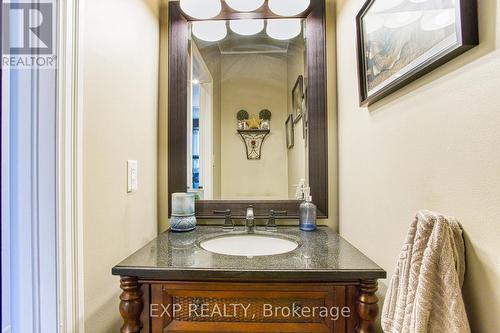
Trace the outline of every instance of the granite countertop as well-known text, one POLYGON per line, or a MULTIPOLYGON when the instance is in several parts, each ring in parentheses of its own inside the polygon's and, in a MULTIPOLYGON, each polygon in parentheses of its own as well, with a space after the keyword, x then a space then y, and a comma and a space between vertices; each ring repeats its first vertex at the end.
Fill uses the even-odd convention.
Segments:
MULTIPOLYGON (((223 231, 221 226, 199 226, 193 231, 185 233, 165 232, 113 268, 111 272, 115 275, 128 276, 135 276, 143 279, 197 281, 283 281, 321 281, 325 282, 336 281, 345 281, 365 279, 380 279, 386 277, 386 272, 366 256, 328 227, 320 227, 314 232, 305 232, 296 227, 279 227, 275 234, 298 239, 300 244, 298 248, 288 253, 276 255, 251 257, 220 255, 205 250, 198 245, 200 240, 232 232, 223 231)), ((242 227, 237 227, 234 232, 243 231, 242 227)))

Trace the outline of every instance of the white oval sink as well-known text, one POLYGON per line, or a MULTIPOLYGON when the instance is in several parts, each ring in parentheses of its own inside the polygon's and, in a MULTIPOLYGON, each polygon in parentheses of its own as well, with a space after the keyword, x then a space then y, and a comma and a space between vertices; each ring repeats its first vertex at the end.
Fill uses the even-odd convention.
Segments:
POLYGON ((287 239, 262 235, 231 235, 209 239, 201 242, 200 246, 204 249, 213 253, 236 256, 261 256, 283 254, 294 250, 298 247, 298 243, 287 239))

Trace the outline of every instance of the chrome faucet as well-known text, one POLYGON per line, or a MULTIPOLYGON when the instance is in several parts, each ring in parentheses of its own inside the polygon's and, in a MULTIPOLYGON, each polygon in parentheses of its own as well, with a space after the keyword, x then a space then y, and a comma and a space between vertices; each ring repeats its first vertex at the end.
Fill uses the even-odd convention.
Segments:
POLYGON ((254 233, 255 231, 255 230, 254 211, 252 206, 248 206, 250 207, 247 207, 246 216, 246 224, 245 222, 246 231, 249 233, 254 233))

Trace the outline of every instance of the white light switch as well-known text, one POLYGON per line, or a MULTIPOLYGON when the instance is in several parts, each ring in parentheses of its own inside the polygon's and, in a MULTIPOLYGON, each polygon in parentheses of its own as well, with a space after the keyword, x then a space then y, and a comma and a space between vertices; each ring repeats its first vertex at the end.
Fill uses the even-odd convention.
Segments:
POLYGON ((128 160, 127 163, 127 191, 128 193, 135 192, 138 188, 138 164, 137 160, 128 160))

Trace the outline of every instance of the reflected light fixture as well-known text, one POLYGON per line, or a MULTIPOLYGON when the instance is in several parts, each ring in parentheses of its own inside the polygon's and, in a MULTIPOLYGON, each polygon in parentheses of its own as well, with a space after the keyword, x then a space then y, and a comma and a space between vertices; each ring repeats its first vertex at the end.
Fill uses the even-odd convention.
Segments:
POLYGON ((209 19, 214 17, 218 15, 221 11, 222 7, 221 0, 180 0, 180 7, 183 12, 187 15, 194 18, 199 19, 209 19))
POLYGON ((368 34, 372 33, 377 31, 384 26, 384 20, 383 15, 377 14, 373 14, 371 15, 367 15, 365 18, 365 29, 368 34))
POLYGON ((231 20, 229 23, 230 29, 234 32, 240 35, 247 36, 254 35, 262 31, 264 27, 264 20, 260 19, 244 19, 240 20, 231 20))
POLYGON ((259 8, 264 4, 265 0, 226 0, 227 5, 233 9, 237 11, 244 12, 248 12, 253 11, 259 8))
POLYGON ((439 10, 429 11, 425 13, 423 19, 422 17, 421 26, 422 30, 427 31, 432 31, 441 29, 449 26, 455 24, 456 20, 455 13, 454 9, 445 9, 439 10))
POLYGON ((387 14, 384 25, 388 28, 395 29, 403 27, 411 24, 421 18, 423 13, 422 11, 411 11, 406 12, 399 12, 395 13, 387 14))
POLYGON ((396 7, 400 5, 404 0, 378 0, 377 2, 376 0, 370 10, 373 12, 384 12, 396 7))
POLYGON ((218 20, 216 21, 194 21, 192 24, 192 32, 194 36, 201 40, 211 42, 215 42, 221 40, 225 38, 227 34, 226 21, 222 20, 218 20))
POLYGON ((279 40, 286 40, 291 39, 299 35, 302 29, 301 19, 271 19, 267 21, 267 25, 266 32, 269 37, 279 40))
POLYGON ((269 0, 268 3, 269 9, 274 13, 281 16, 294 16, 299 14, 303 12, 308 8, 310 4, 310 0, 269 0))

